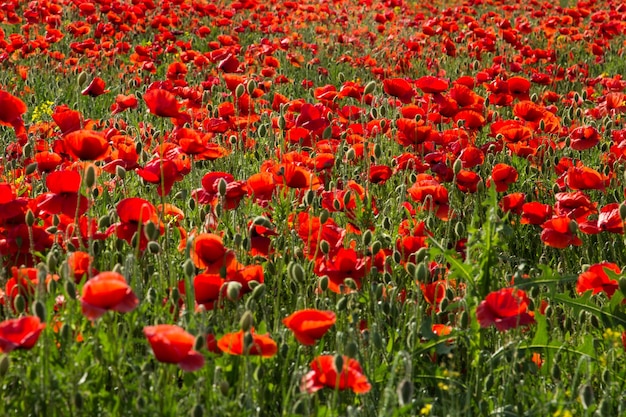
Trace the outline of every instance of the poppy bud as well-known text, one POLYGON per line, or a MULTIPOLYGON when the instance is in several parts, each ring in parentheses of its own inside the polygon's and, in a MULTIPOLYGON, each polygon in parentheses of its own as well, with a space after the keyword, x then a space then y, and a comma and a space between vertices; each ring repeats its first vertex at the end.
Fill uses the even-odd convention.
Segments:
POLYGON ((356 157, 356 153, 354 149, 355 148, 351 148, 347 151, 346 155, 346 159, 349 161, 353 161, 356 157))
POLYGON ((227 298, 231 301, 236 301, 239 297, 240 291, 242 287, 242 284, 236 281, 229 281, 227 285, 227 298))
POLYGON ((278 127, 282 130, 284 130, 286 126, 286 121, 284 117, 285 116, 280 116, 278 120, 278 127))
POLYGON ((235 90, 235 94, 237 98, 241 98, 244 94, 245 92, 245 88, 243 84, 239 84, 236 88, 235 90))
POLYGON ((267 132, 267 125, 265 124, 261 124, 258 129, 257 133, 260 138, 264 138, 266 136, 267 132))
POLYGON ((240 329, 244 331, 245 332, 249 332, 250 330, 254 325, 254 318, 251 312, 249 311, 245 311, 240 320, 240 329))
POLYGON ((66 293, 67 293, 69 299, 75 299, 76 297, 76 289, 75 285, 73 281, 67 280, 64 285, 66 293))
POLYGON ((299 264, 294 262, 290 262, 287 269, 288 271, 288 275, 290 278, 292 280, 299 283, 304 281, 305 277, 305 272, 303 267, 299 264))
POLYGON ((245 332, 243 338, 243 350, 244 354, 249 354, 250 350, 254 343, 254 339, 253 335, 249 332, 245 332))
POLYGON ((571 220, 569 224, 569 232, 573 234, 577 232, 578 228, 577 222, 575 220, 571 220))
POLYGON ((47 282, 47 288, 46 288, 48 293, 52 294, 56 293, 57 287, 57 281, 53 279, 52 279, 47 282))
POLYGON ((4 354, 0 359, 0 377, 3 377, 8 372, 10 364, 10 360, 8 355, 4 354))
MULTIPOLYGON (((254 286, 252 293, 251 298, 257 300, 261 298, 264 294, 266 290, 266 288, 264 284, 259 283, 255 288, 254 286)), ((253 287, 250 284, 251 288, 253 287)))
POLYGON ((353 278, 352 278, 349 277, 344 279, 344 285, 350 289, 354 291, 358 290, 358 286, 356 282, 353 278))
POLYGON ((330 250, 330 246, 327 240, 321 240, 319 246, 320 249, 323 254, 328 254, 330 250))
POLYGON ((554 380, 560 380, 561 376, 561 371, 559 366, 556 360, 551 370, 551 375, 554 380))
POLYGON ((119 164, 116 168, 116 176, 122 180, 124 180, 126 176, 126 169, 120 165, 119 164))
POLYGON ((374 241, 371 247, 371 251, 372 255, 376 255, 382 248, 382 243, 378 240, 376 241, 374 241))
POLYGON ((149 252, 153 254, 157 254, 159 253, 161 248, 160 247, 159 243, 155 241, 149 241, 147 245, 147 248, 149 252))
POLYGON ((85 186, 89 189, 93 187, 95 183, 96 179, 95 165, 89 165, 86 169, 84 178, 85 186))
POLYGON ((83 71, 79 73, 77 80, 79 87, 81 87, 82 88, 85 83, 86 83, 88 75, 87 74, 85 71, 83 71))
POLYGON ((579 392, 579 398, 584 409, 587 410, 590 406, 594 404, 595 400, 593 390, 590 384, 585 384, 580 387, 579 392))
POLYGON ((459 158, 457 158, 454 163, 453 165, 453 169, 454 175, 458 175, 458 174, 461 170, 463 166, 462 160, 459 158))
POLYGON ((221 381, 219 384, 219 388, 221 393, 225 396, 228 395, 229 387, 229 385, 227 381, 221 381))
POLYGON ((338 374, 342 373, 344 362, 343 356, 339 355, 335 355, 334 360, 334 366, 337 373, 338 374))
MULTIPOLYGON (((336 309, 337 311, 341 311, 345 310, 347 306, 348 298, 346 297, 341 297, 337 303, 336 305, 336 309)), ((340 285, 340 289, 342 289, 343 285, 340 285)), ((339 291, 342 292, 344 291, 339 291)))
POLYGON ((370 81, 369 84, 368 82, 364 88, 363 94, 366 95, 373 93, 376 87, 376 82, 374 81, 370 81))
POLYGON ((347 343, 345 351, 347 356, 351 358, 353 358, 357 356, 358 352, 358 348, 357 344, 353 341, 351 341, 347 343))
POLYGON ((401 381, 397 388, 397 392, 400 405, 402 407, 410 403, 413 393, 413 383, 407 379, 401 381))
POLYGON ((204 409, 202 405, 200 404, 196 404, 192 410, 192 414, 191 412, 192 417, 203 417, 204 415, 204 409))
POLYGON ((220 178, 220 179, 218 182, 218 192, 221 197, 223 197, 226 195, 227 189, 227 184, 224 178, 220 178))
POLYGON ((35 219, 34 212, 33 214, 32 210, 28 209, 25 216, 25 223, 28 227, 32 227, 34 225, 35 219))
POLYGON ((184 273, 186 277, 191 278, 195 273, 195 268, 192 260, 191 259, 187 259, 184 263, 183 265, 184 273))
POLYGON ((37 170, 38 166, 39 165, 35 162, 34 162, 30 164, 25 168, 25 174, 26 176, 30 175, 37 170))
POLYGON ((252 96, 257 86, 256 82, 253 80, 249 80, 246 86, 247 93, 251 96, 252 96))
POLYGON ((194 346, 193 350, 198 351, 202 350, 204 348, 206 340, 204 336, 202 335, 197 335, 194 342, 194 346))
POLYGON ((24 312, 25 310, 25 300, 24 298, 21 294, 17 294, 14 299, 14 307, 16 311, 20 314, 24 312))
POLYGON ((39 319, 41 322, 45 322, 46 317, 46 313, 44 304, 39 300, 38 300, 33 303, 33 304, 32 308, 35 314, 39 319))
POLYGON ((328 289, 329 283, 329 277, 326 275, 325 275, 321 277, 319 281, 319 286, 321 291, 324 292, 328 289))

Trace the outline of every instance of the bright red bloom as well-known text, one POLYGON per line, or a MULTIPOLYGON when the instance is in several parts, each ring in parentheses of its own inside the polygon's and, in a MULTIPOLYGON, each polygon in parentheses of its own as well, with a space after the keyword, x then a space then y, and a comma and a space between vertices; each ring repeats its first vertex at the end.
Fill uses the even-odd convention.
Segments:
POLYGON ((223 352, 233 355, 258 355, 267 358, 274 356, 277 352, 277 345, 275 341, 270 338, 269 334, 263 335, 254 334, 254 329, 251 329, 249 333, 252 339, 250 345, 246 347, 244 344, 245 337, 243 329, 242 331, 226 334, 219 339, 218 346, 223 352))
POLYGON ((611 298, 619 286, 618 281, 614 279, 609 278, 606 271, 609 270, 617 274, 621 274, 621 270, 619 266, 613 263, 606 262, 602 262, 591 266, 584 272, 580 274, 577 281, 576 290, 578 294, 582 294, 589 290, 592 290, 594 295, 600 292, 604 292, 608 298, 611 298))
POLYGON ((108 141, 103 134, 92 130, 82 129, 84 130, 75 130, 65 136, 63 140, 67 151, 75 158, 84 161, 103 160, 109 153, 110 148, 108 141))
POLYGON ((118 94, 115 99, 115 101, 112 105, 110 109, 112 115, 114 115, 124 111, 128 109, 135 109, 138 105, 138 101, 135 95, 132 94, 128 95, 118 94))
POLYGON ((126 313, 132 311, 137 307, 140 302, 122 275, 115 272, 102 272, 86 282, 82 290, 82 294, 80 299, 83 314, 89 319, 93 321, 101 317, 106 311, 111 310, 122 313, 126 313))
POLYGON ((522 204, 522 216, 520 222, 522 224, 527 224, 540 225, 549 219, 552 215, 552 208, 550 205, 544 204, 537 202, 531 202, 522 204))
POLYGON ((99 77, 95 77, 91 82, 81 93, 83 95, 88 95, 91 97, 96 97, 103 94, 108 92, 109 90, 106 89, 106 85, 103 79, 99 77))
MULTIPOLYGON (((339 248, 335 255, 336 256, 319 258, 315 266, 315 273, 319 276, 327 275, 329 278, 329 289, 334 292, 341 293, 340 288, 344 283, 345 279, 352 278, 359 289, 361 286, 361 280, 369 271, 371 265, 371 261, 369 257, 360 257, 354 249, 339 248)), ((350 291, 347 287, 344 291, 350 291)))
POLYGON ((534 312, 527 311, 530 301, 523 290, 512 288, 505 288, 500 290, 489 293, 485 299, 479 305, 476 310, 476 317, 481 327, 486 328, 494 324, 499 331, 504 331, 521 326, 525 326, 535 323, 534 312))
POLYGON ((309 393, 313 393, 325 387, 340 390, 350 389, 357 394, 363 394, 370 391, 371 386, 360 365, 357 360, 344 356, 342 358, 343 365, 339 373, 336 367, 337 359, 332 355, 322 355, 317 357, 310 363, 311 371, 304 376, 301 382, 301 390, 309 393))
POLYGON ((509 165, 503 163, 499 163, 493 167, 492 174, 487 183, 488 187, 492 180, 495 185, 497 192, 507 192, 509 185, 516 182, 518 178, 518 174, 517 170, 513 167, 509 165))
POLYGON ((601 209, 599 213, 597 222, 597 226, 600 231, 606 231, 611 233, 624 234, 624 223, 620 215, 619 210, 619 203, 612 203, 605 206, 601 209))
POLYGON ((591 168, 583 166, 579 166, 575 167, 570 167, 567 172, 567 186, 574 190, 605 190, 608 180, 606 176, 591 168))
POLYGON ((39 318, 35 316, 25 316, 20 318, 6 320, 0 323, 0 352, 4 353, 8 353, 16 349, 23 349, 27 350, 32 348, 37 341, 46 324, 41 322, 39 318))
POLYGON ((162 117, 167 117, 180 119, 186 121, 190 120, 189 114, 181 113, 179 109, 180 105, 176 99, 175 94, 163 89, 154 88, 149 90, 144 94, 143 98, 152 114, 162 117))
POLYGON ((398 98, 401 102, 405 104, 410 103, 415 93, 408 81, 400 78, 394 78, 392 79, 387 79, 383 80, 383 88, 384 92, 394 97, 398 98))
POLYGON ((148 239, 145 228, 146 224, 149 222, 159 225, 158 215, 155 207, 149 201, 136 197, 123 199, 119 202, 116 209, 120 218, 120 222, 112 226, 115 230, 117 237, 126 241, 130 244, 134 243, 132 240, 135 233, 139 232, 139 249, 143 250, 147 247, 148 239))
POLYGON ((573 149, 579 151, 586 150, 592 148, 599 143, 600 137, 599 133, 594 127, 590 126, 582 126, 572 130, 570 133, 570 140, 571 138, 570 147, 573 149))
POLYGON ((50 192, 41 195, 36 199, 38 209, 47 214, 57 214, 62 213, 69 217, 73 218, 82 216, 87 210, 89 206, 89 200, 84 196, 79 194, 82 179, 81 174, 77 171, 55 171, 46 176, 46 184, 50 192))
POLYGON ((218 273, 225 262, 227 255, 230 251, 225 248, 221 237, 217 235, 209 233, 202 234, 199 234, 194 240, 190 253, 191 258, 197 268, 206 268, 206 273, 218 273))
POLYGON ((548 246, 549 246, 561 249, 565 248, 571 245, 578 246, 582 245, 582 241, 574 234, 571 219, 567 217, 555 217, 542 224, 541 240, 548 246))
POLYGON ((69 273, 74 277, 74 282, 79 283, 83 278, 87 277, 87 279, 92 276, 98 274, 97 270, 91 266, 93 261, 92 257, 88 253, 80 251, 75 251, 70 254, 67 259, 67 264, 69 269, 69 273))
POLYGON ((195 337, 179 326, 163 324, 164 325, 148 326, 144 327, 143 331, 150 344, 156 359, 161 362, 166 363, 177 364, 182 370, 190 372, 198 370, 204 366, 205 360, 201 354, 193 349, 195 342, 195 337))
POLYGON ((22 116, 27 111, 27 107, 23 101, 8 92, 0 90, 0 125, 9 126, 13 127, 17 136, 25 138, 26 133, 22 116))
POLYGON ((283 320, 283 324, 291 330, 298 341, 304 345, 314 345, 317 340, 321 339, 326 332, 333 326, 336 320, 336 316, 334 312, 330 311, 322 311, 314 309, 298 310, 283 320))
POLYGON ((202 305, 208 310, 214 309, 214 304, 224 297, 224 284, 226 281, 217 274, 208 274, 204 273, 195 276, 193 282, 195 300, 198 305, 202 305))
POLYGON ((445 91, 449 88, 449 82, 441 78, 433 76, 423 76, 416 81, 416 87, 423 91, 425 93, 441 93, 445 91))
POLYGON ((499 203, 499 207, 505 212, 511 212, 515 214, 521 214, 526 197, 524 193, 518 192, 512 193, 506 195, 501 199, 499 203))

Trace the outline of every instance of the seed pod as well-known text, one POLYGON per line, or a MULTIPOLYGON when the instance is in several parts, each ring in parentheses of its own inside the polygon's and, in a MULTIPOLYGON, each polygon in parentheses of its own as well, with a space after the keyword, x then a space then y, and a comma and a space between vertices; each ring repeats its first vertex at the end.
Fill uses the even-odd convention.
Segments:
POLYGON ((340 374, 342 372, 344 363, 344 360, 342 355, 335 355, 334 360, 334 366, 337 373, 338 374, 340 374))
POLYGON ((235 94, 237 98, 241 98, 245 93, 245 88, 243 84, 239 84, 236 88, 235 90, 235 94))
POLYGON ((89 189, 91 189, 95 184, 96 179, 96 175, 95 166, 91 164, 86 168, 86 169, 84 177, 85 186, 89 189))
POLYGON ((32 309, 41 322, 45 322, 46 320, 46 315, 45 306, 42 301, 38 300, 36 300, 33 304, 32 309))
POLYGON ((397 393, 400 406, 402 407, 410 403, 413 395, 414 387, 412 382, 406 379, 405 379, 400 382, 397 389, 397 393))
POLYGON ((373 93, 376 87, 376 82, 374 81, 370 81, 370 82, 366 84, 363 94, 365 95, 373 93))
POLYGON ((200 334, 201 335, 197 335, 194 342, 194 348, 192 348, 196 351, 199 351, 203 349, 206 343, 206 340, 204 336, 200 334))
POLYGON ((249 311, 245 311, 240 320, 240 329, 244 331, 244 332, 248 332, 254 325, 254 318, 251 312, 249 311))
POLYGON ((10 360, 8 355, 4 354, 0 359, 0 377, 3 377, 8 372, 10 365, 10 360))
POLYGON ((583 384, 579 389, 579 397, 581 401, 581 404, 585 410, 594 404, 595 400, 594 394, 591 385, 587 384, 583 384))

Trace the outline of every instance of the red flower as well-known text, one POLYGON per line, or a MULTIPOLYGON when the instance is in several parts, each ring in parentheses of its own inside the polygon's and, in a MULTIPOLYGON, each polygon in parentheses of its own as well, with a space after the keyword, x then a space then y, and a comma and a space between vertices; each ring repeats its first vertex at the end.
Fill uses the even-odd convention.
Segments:
POLYGON ((61 213, 73 218, 77 216, 82 216, 87 210, 89 206, 89 202, 87 198, 79 194, 82 179, 80 173, 76 171, 55 171, 46 176, 46 185, 51 192, 43 194, 36 199, 38 209, 47 214, 57 214, 61 213))
POLYGON ((306 309, 295 312, 283 320, 283 324, 291 330, 298 341, 304 345, 314 345, 317 340, 321 339, 326 332, 333 326, 336 320, 335 312, 329 311, 322 311, 314 309, 306 309))
POLYGON ((269 334, 263 335, 254 334, 254 329, 251 329, 249 333, 245 334, 243 330, 236 332, 226 334, 219 339, 218 346, 223 352, 233 355, 259 355, 266 358, 274 356, 277 352, 277 343, 269 337, 269 334), (248 338, 248 334, 251 339, 249 346, 245 346, 244 341, 248 338))
POLYGON ((600 231, 606 231, 611 233, 624 234, 624 224, 621 218, 619 211, 619 203, 612 203, 605 206, 600 210, 597 221, 597 226, 600 231))
POLYGON ((120 223, 113 225, 114 226, 117 237, 126 241, 132 245, 132 239, 136 232, 140 232, 139 237, 139 249, 143 250, 147 247, 148 239, 146 235, 144 226, 149 222, 159 224, 156 208, 149 201, 139 198, 134 197, 124 199, 119 202, 116 209, 120 219, 120 223))
POLYGON ((494 182, 497 192, 507 192, 509 185, 516 182, 518 178, 518 174, 517 170, 513 167, 503 163, 499 163, 493 167, 492 174, 487 183, 488 187, 490 185, 492 180, 494 182))
POLYGON ((112 115, 114 115, 124 111, 128 109, 135 109, 138 105, 138 101, 135 95, 132 94, 128 95, 118 94, 115 99, 115 101, 112 105, 110 109, 112 115))
POLYGON ((22 116, 27 111, 27 107, 23 101, 9 93, 5 91, 0 91, 0 125, 9 126, 13 127, 17 136, 25 138, 26 133, 22 116))
POLYGON ((175 95, 167 90, 155 88, 147 91, 144 95, 143 98, 152 114, 162 117, 167 117, 180 119, 186 121, 190 121, 190 116, 179 111, 180 106, 176 99, 175 95))
POLYGON ((583 166, 576 167, 570 167, 567 172, 567 186, 575 190, 588 190, 595 189, 604 191, 608 181, 606 176, 591 168, 583 166))
POLYGON ((191 372, 198 370, 203 367, 205 360, 201 354, 193 349, 195 342, 194 336, 187 332, 178 325, 164 325, 148 326, 144 327, 143 331, 150 344, 156 359, 161 362, 166 363, 177 364, 182 370, 191 372))
POLYGON ((20 318, 6 320, 0 323, 0 352, 8 353, 16 349, 30 349, 34 346, 38 339, 42 330, 46 327, 45 323, 41 323, 39 318, 35 316, 25 316, 20 318))
POLYGON ((594 295, 600 292, 604 292, 608 298, 611 298, 619 286, 617 280, 608 278, 606 271, 609 270, 617 274, 621 273, 620 267, 614 263, 602 262, 591 266, 584 272, 579 275, 576 288, 578 294, 582 294, 589 290, 592 290, 594 295))
POLYGON ((499 331, 503 331, 521 326, 525 326, 535 323, 533 312, 528 311, 529 300, 526 294, 523 290, 512 288, 505 288, 488 294, 485 300, 480 303, 476 310, 476 317, 481 327, 486 328, 494 324, 499 331))
POLYGON ((194 277, 193 284, 196 304, 204 306, 208 310, 214 309, 214 303, 220 300, 220 298, 224 296, 223 291, 224 293, 223 286, 226 281, 217 274, 199 274, 194 277))
MULTIPOLYGON (((315 266, 315 273, 319 276, 327 275, 329 278, 329 289, 334 292, 340 293, 340 288, 344 283, 345 279, 352 278, 359 289, 361 286, 361 280, 369 271, 371 265, 371 261, 369 257, 360 257, 354 249, 349 249, 339 248, 335 256, 329 257, 319 258, 315 266)), ((345 288, 344 291, 350 291, 350 288, 345 288)))
POLYGON ((82 290, 81 301, 82 311, 85 316, 91 320, 95 320, 101 317, 106 311, 111 310, 122 313, 126 313, 134 310, 138 305, 139 301, 122 275, 115 272, 102 272, 86 282, 82 290))
POLYGON ((586 150, 592 148, 599 143, 600 137, 599 133, 594 127, 590 126, 582 126, 572 130, 570 133, 570 140, 571 138, 570 147, 573 149, 579 151, 586 150))
POLYGON ((571 219, 567 217, 555 217, 542 224, 543 230, 541 234, 541 240, 548 246, 549 246, 561 249, 565 248, 571 245, 578 246, 582 246, 582 241, 574 234, 571 219))
POLYGON ((433 76, 423 76, 416 81, 416 87, 423 91, 425 93, 441 93, 445 91, 449 88, 449 82, 441 78, 433 76))
POLYGON ((227 254, 229 251, 224 247, 222 239, 217 235, 209 233, 198 235, 195 239, 191 249, 190 256, 193 262, 197 268, 206 268, 206 273, 218 273, 225 262, 227 254))
POLYGON ((500 200, 499 205, 503 212, 511 212, 515 214, 521 214, 523 206, 525 202, 525 194, 520 192, 515 193, 507 194, 500 200))
POLYGON ((552 208, 550 205, 544 204, 537 202, 531 202, 522 204, 522 216, 520 222, 522 224, 526 224, 541 225, 548 219, 552 216, 552 208))
POLYGON ((78 283, 85 277, 89 278, 91 276, 98 274, 97 270, 91 266, 93 261, 92 257, 88 253, 80 251, 77 251, 70 254, 67 259, 67 263, 70 274, 74 277, 74 281, 78 283))
POLYGON ((63 140, 67 150, 74 158, 85 161, 100 160, 104 159, 109 153, 109 143, 103 134, 95 131, 83 129, 84 130, 75 130, 65 136, 63 140))
POLYGON ((108 92, 110 90, 106 90, 106 86, 104 80, 99 77, 95 77, 91 82, 81 93, 83 95, 88 95, 91 97, 96 97, 103 94, 108 92))
POLYGON ((325 387, 340 390, 350 389, 357 394, 363 394, 370 391, 371 386, 360 365, 357 360, 342 355, 342 360, 338 361, 334 355, 321 355, 316 358, 310 363, 311 371, 304 376, 301 383, 301 390, 309 393, 313 393, 325 387), (338 372, 336 367, 338 362, 342 362, 342 369, 338 372))
POLYGON ((410 103, 415 93, 410 84, 406 80, 399 78, 395 78, 391 79, 387 79, 383 80, 383 86, 384 92, 394 97, 398 98, 401 102, 405 104, 410 103))

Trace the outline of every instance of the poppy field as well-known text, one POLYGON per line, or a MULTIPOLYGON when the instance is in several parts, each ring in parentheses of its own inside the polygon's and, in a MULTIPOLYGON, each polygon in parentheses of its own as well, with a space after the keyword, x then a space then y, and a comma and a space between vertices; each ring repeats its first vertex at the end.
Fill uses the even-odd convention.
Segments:
POLYGON ((584 416, 626 416, 626 189, 626 5, 618 1, 502 1, 314 0, 293 1, 121 0, 7 1, 0 3, 0 277, 0 415, 33 416, 584 416))

